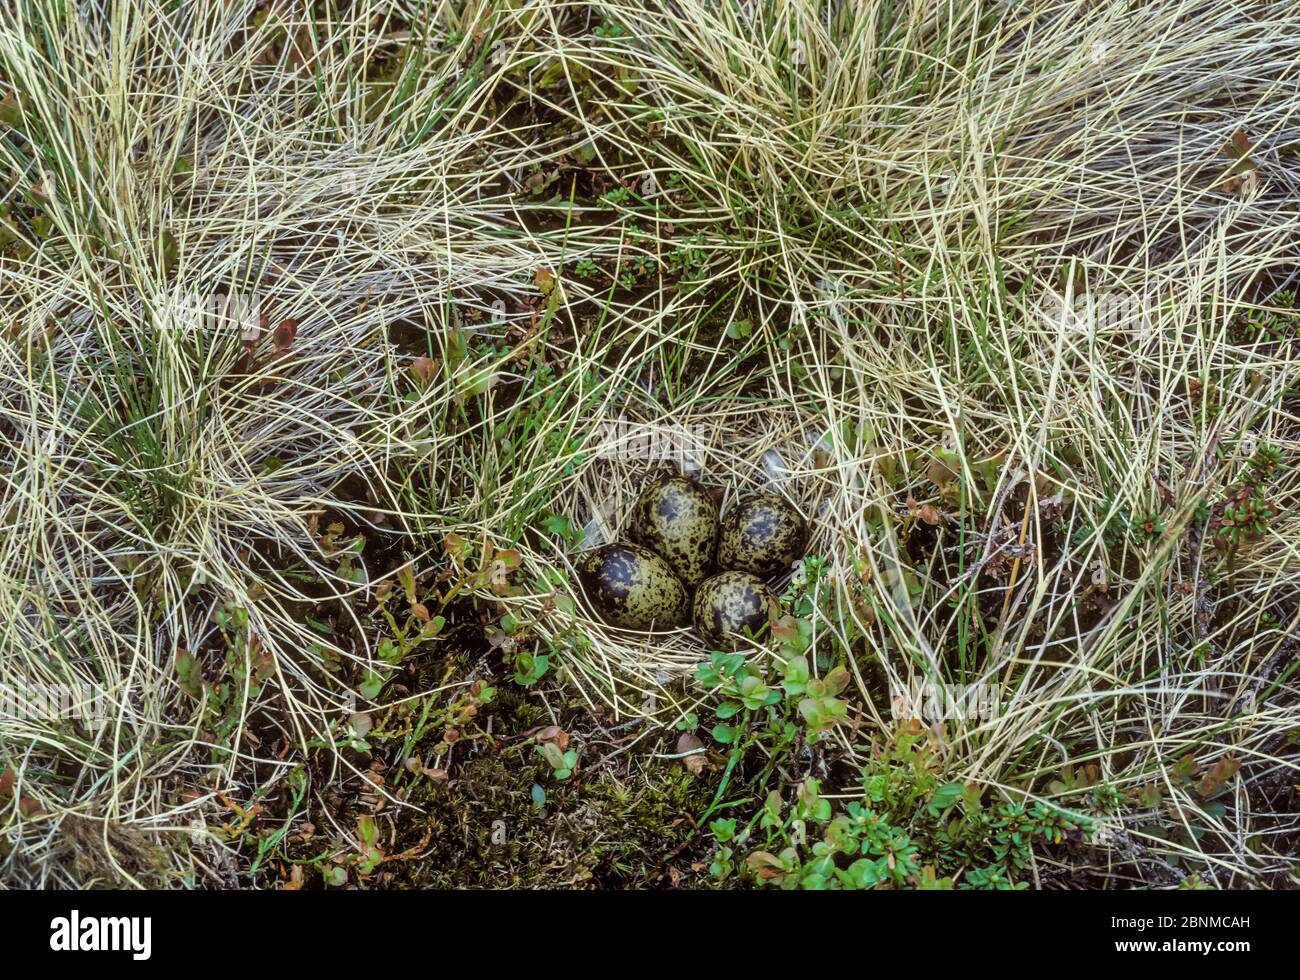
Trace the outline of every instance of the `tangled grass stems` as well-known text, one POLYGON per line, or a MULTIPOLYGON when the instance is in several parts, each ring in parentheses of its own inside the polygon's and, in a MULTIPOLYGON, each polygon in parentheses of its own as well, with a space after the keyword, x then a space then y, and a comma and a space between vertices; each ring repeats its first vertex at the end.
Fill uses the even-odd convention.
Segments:
POLYGON ((866 764, 872 738, 893 730, 890 695, 921 681, 996 689, 997 716, 949 720, 945 770, 994 791, 1078 803, 1089 787, 1047 788, 1063 767, 1092 766, 1128 800, 1106 829, 1153 861, 1201 861, 1215 884, 1294 883, 1294 821, 1276 794, 1294 775, 1298 413, 1296 345, 1240 330, 1297 282, 1297 41, 1289 3, 1223 11, 1201 2, 1023 6, 1010 18, 996 4, 503 4, 357 3, 265 12, 245 3, 67 5, 32 0, 0 15, 0 151, 5 209, 0 291, 16 325, 0 346, 0 684, 91 691, 108 719, 95 731, 62 719, 0 719, 0 766, 22 774, 2 813, 4 878, 17 883, 232 883, 239 846, 222 833, 224 798, 261 799, 309 764, 315 787, 360 776, 337 727, 367 697, 363 678, 388 676, 371 610, 377 587, 405 560, 436 576, 450 535, 519 552, 524 589, 504 598, 486 582, 459 593, 475 610, 507 608, 526 620, 589 705, 672 721, 703 703, 687 679, 703 653, 689 632, 631 636, 603 625, 570 583, 572 540, 545 528, 548 515, 614 535, 652 459, 626 444, 650 432, 675 441, 715 488, 781 486, 813 520, 812 550, 826 559, 811 653, 849 664, 863 721, 830 737, 843 759, 866 764), (1274 518, 1241 548, 1219 545, 1223 508, 1261 444, 1289 459, 1267 484, 1274 518), (1229 760, 1243 773, 1220 810, 1178 768, 1189 753, 1205 771, 1229 760), (233 686, 218 724, 177 667, 187 655, 233 686), (215 296, 253 299, 267 320, 233 314, 215 296))

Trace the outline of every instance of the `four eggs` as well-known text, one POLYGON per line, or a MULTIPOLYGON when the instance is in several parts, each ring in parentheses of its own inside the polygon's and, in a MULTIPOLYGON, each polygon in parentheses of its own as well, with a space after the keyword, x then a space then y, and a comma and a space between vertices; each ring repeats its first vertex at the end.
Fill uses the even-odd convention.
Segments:
POLYGON ((776 494, 752 494, 742 498, 720 518, 712 497, 696 483, 682 476, 672 476, 648 483, 635 504, 632 533, 636 543, 612 543, 591 550, 580 556, 576 567, 589 597, 610 624, 640 631, 684 625, 689 615, 704 640, 721 649, 735 649, 746 632, 756 633, 777 609, 777 597, 763 579, 786 569, 803 554, 808 529, 794 505, 776 494))

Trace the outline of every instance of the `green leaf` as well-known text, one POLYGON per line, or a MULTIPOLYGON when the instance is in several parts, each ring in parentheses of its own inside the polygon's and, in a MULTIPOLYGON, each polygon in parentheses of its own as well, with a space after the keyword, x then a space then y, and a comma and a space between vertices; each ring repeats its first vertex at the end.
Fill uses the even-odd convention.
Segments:
POLYGON ((734 818, 718 818, 710 823, 710 830, 719 842, 725 843, 733 839, 735 835, 736 821, 734 818))
POLYGON ((859 889, 871 888, 887 878, 887 866, 886 859, 882 858, 876 860, 861 858, 854 862, 844 871, 836 873, 848 887, 859 889))
POLYGON ((188 694, 197 699, 202 695, 202 671, 198 660, 193 654, 186 651, 179 651, 176 657, 176 670, 182 689, 188 694))
POLYGON ((733 717, 742 710, 742 705, 738 702, 729 701, 721 703, 716 709, 715 716, 721 720, 725 720, 733 717))
POLYGON ((565 768, 565 754, 555 742, 545 742, 537 748, 552 769, 559 770, 565 768))
POLYGON ((788 694, 797 694, 802 693, 810 678, 810 669, 806 658, 799 656, 792 656, 786 662, 784 670, 784 678, 783 687, 788 694))
POLYGON ((965 787, 963 783, 955 782, 950 782, 936 789, 930 800, 928 807, 931 814, 936 816, 956 803, 962 798, 965 792, 965 787))
POLYGON ((549 667, 549 656, 545 654, 538 655, 522 652, 515 657, 515 670, 514 681, 522 686, 531 686, 541 679, 546 673, 549 667))
POLYGON ((369 815, 362 815, 358 820, 358 835, 364 844, 368 847, 374 846, 377 839, 377 829, 373 817, 369 815))
POLYGON ((567 535, 571 528, 571 522, 568 518, 558 515, 551 514, 543 518, 542 523, 543 529, 551 533, 559 535, 563 537, 567 535))

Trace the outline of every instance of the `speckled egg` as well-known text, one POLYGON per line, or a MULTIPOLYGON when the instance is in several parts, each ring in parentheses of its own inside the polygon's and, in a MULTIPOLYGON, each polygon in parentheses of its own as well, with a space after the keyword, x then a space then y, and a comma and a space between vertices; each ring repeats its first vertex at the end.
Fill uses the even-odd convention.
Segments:
POLYGON ((614 543, 591 550, 578 557, 577 570, 589 598, 605 620, 613 625, 635 630, 668 629, 681 625, 687 617, 689 606, 687 591, 670 566, 658 555, 648 549, 634 544, 614 543))
POLYGON ((797 509, 787 500, 774 494, 755 494, 744 497, 724 515, 721 521, 717 557, 718 568, 746 571, 759 576, 766 576, 786 570, 794 561, 802 556, 806 541, 806 524, 797 509))
POLYGON ((634 510, 634 533, 638 541, 666 560, 688 590, 693 590, 713 570, 718 523, 718 511, 712 497, 696 483, 684 477, 674 476, 650 482, 641 493, 634 510))
POLYGON ((724 571, 705 580, 696 591, 693 607, 695 626, 705 641, 719 649, 732 650, 737 648, 746 628, 755 633, 769 621, 769 615, 779 610, 777 595, 760 579, 745 571, 724 571))

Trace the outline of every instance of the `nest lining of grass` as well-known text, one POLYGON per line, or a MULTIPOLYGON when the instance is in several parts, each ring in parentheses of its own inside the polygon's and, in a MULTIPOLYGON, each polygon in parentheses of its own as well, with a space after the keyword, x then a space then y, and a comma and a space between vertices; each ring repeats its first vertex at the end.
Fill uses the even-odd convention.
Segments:
MULTIPOLYGON (((589 606, 571 564, 578 550, 618 540, 629 540, 632 506, 645 481, 657 473, 673 471, 688 473, 707 490, 721 490, 723 511, 748 491, 778 492, 795 504, 809 521, 808 554, 835 554, 835 530, 823 519, 832 487, 826 472, 817 468, 814 457, 824 432, 814 419, 741 402, 722 402, 646 423, 623 415, 603 419, 595 431, 613 434, 592 447, 588 460, 557 493, 553 508, 585 531, 581 544, 549 553, 526 548, 523 559, 531 569, 557 568, 567 577, 567 602, 538 619, 539 635, 564 649, 566 637, 584 636, 590 644, 582 651, 570 645, 560 658, 568 676, 591 698, 605 702, 621 713, 661 715, 675 710, 682 700, 681 680, 708 657, 708 650, 691 627, 649 634, 611 627, 589 606), (639 455, 638 441, 677 444, 676 459, 639 455)), ((790 579, 788 570, 772 582, 779 589, 790 579)))

